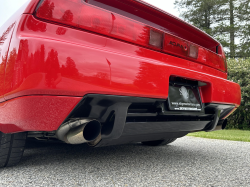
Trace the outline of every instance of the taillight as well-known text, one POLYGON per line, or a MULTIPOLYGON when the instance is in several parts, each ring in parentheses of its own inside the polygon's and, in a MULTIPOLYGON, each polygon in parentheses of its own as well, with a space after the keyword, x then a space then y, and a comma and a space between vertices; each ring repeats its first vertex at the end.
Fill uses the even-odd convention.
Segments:
POLYGON ((119 39, 134 43, 145 46, 149 46, 149 39, 150 29, 147 25, 140 23, 110 12, 90 5, 81 0, 43 0, 36 12, 36 16, 43 19, 68 25, 78 28, 87 30, 119 39))
POLYGON ((217 53, 221 56, 224 62, 225 72, 227 72, 227 64, 226 57, 225 53, 223 49, 223 46, 220 44, 218 47, 217 53))
POLYGON ((194 61, 202 62, 205 60, 205 64, 219 69, 226 72, 226 69, 223 60, 223 67, 221 64, 220 56, 197 45, 172 35, 151 27, 147 25, 106 10, 96 7, 87 3, 82 0, 42 0, 36 11, 35 16, 42 19, 67 25, 73 27, 90 31, 125 41, 160 51, 187 58, 194 61))

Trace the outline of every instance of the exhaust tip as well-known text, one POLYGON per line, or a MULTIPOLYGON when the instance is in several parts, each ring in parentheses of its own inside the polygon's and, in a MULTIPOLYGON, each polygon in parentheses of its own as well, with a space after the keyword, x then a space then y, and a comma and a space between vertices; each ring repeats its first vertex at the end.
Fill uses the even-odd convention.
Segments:
POLYGON ((93 120, 86 124, 85 128, 84 126, 83 134, 83 138, 88 141, 92 141, 96 139, 99 135, 101 132, 101 126, 100 122, 97 121, 97 120, 93 120))
POLYGON ((98 121, 94 119, 83 119, 75 118, 77 119, 73 119, 68 122, 64 124, 57 130, 56 134, 58 139, 70 144, 78 144, 90 142, 96 142, 97 139, 100 139, 101 135, 101 123, 98 121))

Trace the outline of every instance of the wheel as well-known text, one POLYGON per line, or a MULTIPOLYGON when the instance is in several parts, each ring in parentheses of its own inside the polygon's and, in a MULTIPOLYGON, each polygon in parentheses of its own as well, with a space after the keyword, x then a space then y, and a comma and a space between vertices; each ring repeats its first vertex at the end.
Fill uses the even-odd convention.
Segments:
POLYGON ((21 159, 22 158, 25 146, 26 138, 26 133, 7 134, 0 132, 0 168, 4 167, 13 166, 17 164, 21 159))
POLYGON ((163 146, 171 143, 175 141, 177 138, 173 138, 175 139, 171 139, 157 140, 153 141, 141 142, 143 145, 152 146, 163 146))

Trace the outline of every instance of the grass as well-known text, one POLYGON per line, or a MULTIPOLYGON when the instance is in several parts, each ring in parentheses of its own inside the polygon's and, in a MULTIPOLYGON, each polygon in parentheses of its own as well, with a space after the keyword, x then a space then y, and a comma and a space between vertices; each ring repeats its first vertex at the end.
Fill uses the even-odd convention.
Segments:
POLYGON ((207 132, 203 132, 189 133, 188 136, 199 137, 204 138, 215 139, 230 140, 235 141, 239 141, 250 142, 250 131, 238 130, 219 130, 221 131, 207 132))

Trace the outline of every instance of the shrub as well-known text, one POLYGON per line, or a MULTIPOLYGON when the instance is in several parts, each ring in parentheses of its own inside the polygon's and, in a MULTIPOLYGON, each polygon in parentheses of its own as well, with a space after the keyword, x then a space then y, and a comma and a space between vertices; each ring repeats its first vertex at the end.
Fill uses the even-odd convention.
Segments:
POLYGON ((228 124, 227 128, 233 129, 237 129, 250 130, 250 58, 246 59, 229 59, 227 60, 228 64, 228 80, 234 81, 235 82, 239 84, 241 88, 241 105, 228 119, 228 124))

